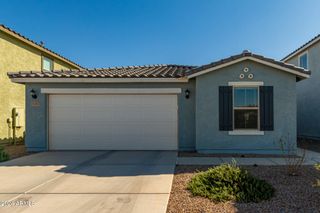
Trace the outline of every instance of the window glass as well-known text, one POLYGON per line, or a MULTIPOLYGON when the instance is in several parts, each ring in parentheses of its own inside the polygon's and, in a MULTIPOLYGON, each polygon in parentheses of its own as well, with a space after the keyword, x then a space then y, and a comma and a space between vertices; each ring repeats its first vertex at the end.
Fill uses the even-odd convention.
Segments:
POLYGON ((51 59, 44 57, 43 58, 42 65, 42 69, 45 71, 52 71, 52 66, 53 68, 52 63, 53 63, 51 59))
POLYGON ((234 95, 235 97, 234 102, 234 106, 237 107, 257 107, 258 105, 258 95, 257 88, 251 88, 247 87, 249 88, 235 88, 234 91, 234 95))
POLYGON ((234 122, 235 120, 234 128, 237 129, 257 129, 258 127, 258 110, 235 110, 234 113, 234 122))
POLYGON ((308 69, 308 57, 307 53, 304 54, 299 57, 299 66, 304 68, 307 69, 308 69))
POLYGON ((258 104, 258 87, 235 87, 234 90, 234 129, 258 129, 258 111, 259 113, 258 104))

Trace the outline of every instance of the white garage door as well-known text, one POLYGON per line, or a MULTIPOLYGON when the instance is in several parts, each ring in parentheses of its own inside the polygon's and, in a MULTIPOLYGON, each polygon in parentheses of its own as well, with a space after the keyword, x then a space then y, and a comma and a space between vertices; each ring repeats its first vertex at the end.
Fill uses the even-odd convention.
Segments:
POLYGON ((49 149, 54 150, 177 150, 177 95, 49 95, 49 149))

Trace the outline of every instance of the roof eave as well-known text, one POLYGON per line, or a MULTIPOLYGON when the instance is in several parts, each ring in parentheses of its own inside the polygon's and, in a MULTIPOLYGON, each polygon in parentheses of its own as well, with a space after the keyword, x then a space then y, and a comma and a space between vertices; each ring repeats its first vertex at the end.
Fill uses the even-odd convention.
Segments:
POLYGON ((282 70, 295 75, 301 78, 302 79, 308 78, 311 76, 307 73, 303 73, 289 68, 283 67, 279 65, 269 62, 256 58, 252 56, 245 56, 240 58, 239 58, 226 63, 211 67, 208 68, 194 73, 190 75, 188 75, 188 78, 193 78, 207 73, 212 71, 220 69, 245 60, 250 60, 266 65, 277 69, 282 70))
POLYGON ((9 76, 12 82, 17 83, 23 84, 30 83, 185 83, 189 81, 189 79, 185 77, 179 78, 60 78, 41 78, 15 77, 11 77, 9 76))
POLYGON ((34 42, 31 41, 23 37, 1 25, 0 26, 0 30, 5 33, 27 44, 55 58, 57 58, 62 61, 78 69, 83 69, 85 68, 81 66, 59 55, 43 47, 42 47, 34 42))
POLYGON ((317 36, 317 37, 303 45, 288 55, 282 59, 280 60, 285 62, 287 61, 299 54, 305 51, 310 47, 320 41, 320 35, 317 36))

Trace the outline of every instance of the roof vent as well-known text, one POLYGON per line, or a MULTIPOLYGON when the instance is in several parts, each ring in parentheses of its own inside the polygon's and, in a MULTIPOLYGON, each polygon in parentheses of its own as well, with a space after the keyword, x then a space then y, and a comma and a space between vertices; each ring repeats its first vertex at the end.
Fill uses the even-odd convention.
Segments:
POLYGON ((248 50, 243 50, 242 54, 243 52, 243 54, 250 53, 252 53, 248 50))

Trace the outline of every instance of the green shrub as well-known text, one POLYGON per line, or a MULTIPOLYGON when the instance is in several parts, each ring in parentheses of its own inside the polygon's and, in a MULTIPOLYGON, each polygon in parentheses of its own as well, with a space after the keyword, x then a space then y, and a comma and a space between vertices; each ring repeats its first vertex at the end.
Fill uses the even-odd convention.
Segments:
POLYGON ((0 146, 0 162, 1 162, 9 160, 9 156, 5 151, 2 146, 1 148, 0 146))
POLYGON ((194 176, 188 184, 187 189, 191 191, 194 196, 201 196, 206 197, 214 201, 222 202, 232 200, 232 201, 249 202, 259 202, 263 200, 268 200, 273 196, 275 191, 273 187, 264 180, 260 180, 254 177, 246 170, 240 168, 234 164, 233 165, 227 164, 222 165, 211 168, 204 172, 199 173, 194 176))
MULTIPOLYGON (((315 169, 319 171, 320 171, 320 163, 318 163, 314 165, 315 169)), ((315 185, 316 187, 320 187, 320 179, 316 179, 316 184, 315 185)))

